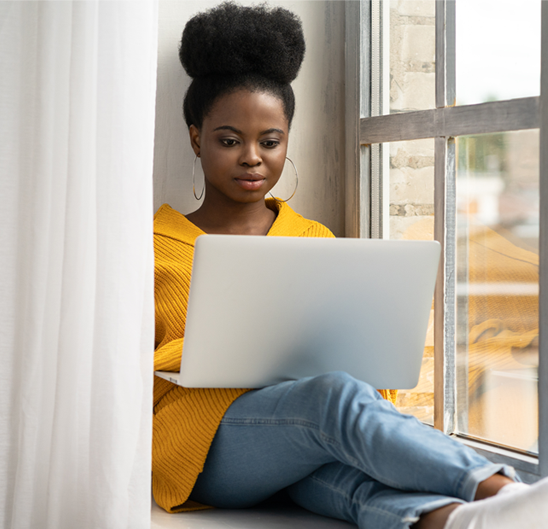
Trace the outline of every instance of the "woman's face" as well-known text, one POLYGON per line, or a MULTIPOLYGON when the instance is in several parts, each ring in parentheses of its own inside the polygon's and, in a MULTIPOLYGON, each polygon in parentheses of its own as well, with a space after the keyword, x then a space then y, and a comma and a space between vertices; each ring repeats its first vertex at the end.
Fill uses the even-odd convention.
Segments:
POLYGON ((239 203, 250 203, 262 200, 278 181, 284 166, 287 151, 288 133, 288 125, 281 100, 268 93, 240 90, 219 98, 203 121, 201 131, 191 125, 190 130, 191 143, 196 154, 200 156, 206 182, 206 196, 210 199, 216 197, 239 203))

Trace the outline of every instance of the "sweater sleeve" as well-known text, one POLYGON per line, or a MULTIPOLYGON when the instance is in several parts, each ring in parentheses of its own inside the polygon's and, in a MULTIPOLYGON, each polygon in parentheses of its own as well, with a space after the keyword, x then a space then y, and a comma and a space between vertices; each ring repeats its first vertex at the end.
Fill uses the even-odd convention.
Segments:
POLYGON ((335 235, 325 226, 315 221, 311 221, 311 224, 302 235, 304 237, 330 238, 335 238, 335 235))
POLYGON ((393 404, 396 405, 398 390, 394 390, 388 389, 386 390, 378 390, 378 391, 385 400, 387 400, 393 404))
POLYGON ((182 350, 184 338, 178 338, 167 343, 156 349, 154 356, 154 371, 165 371, 178 372, 180 367, 182 350))
MULTIPOLYGON (((178 372, 180 368, 182 350, 184 338, 180 338, 171 341, 156 349, 154 356, 154 371, 165 371, 178 372)), ((155 410, 162 399, 169 392, 176 387, 174 384, 160 377, 154 377, 153 406, 155 410)))

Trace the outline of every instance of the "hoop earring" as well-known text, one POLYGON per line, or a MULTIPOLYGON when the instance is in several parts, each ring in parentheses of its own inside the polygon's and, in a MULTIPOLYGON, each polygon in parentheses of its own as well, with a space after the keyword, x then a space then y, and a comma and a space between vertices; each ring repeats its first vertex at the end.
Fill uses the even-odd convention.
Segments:
MULTIPOLYGON (((285 158, 290 162, 294 169, 295 173, 295 188, 293 192, 289 198, 285 200, 275 199, 285 203, 292 199, 296 193, 298 186, 298 172, 296 167, 293 161, 288 157, 285 158)), ((273 194, 269 192, 269 193, 272 198, 277 198, 272 195, 273 194)))
POLYGON ((200 200, 203 196, 205 191, 205 180, 204 182, 204 186, 201 193, 199 197, 197 196, 195 188, 195 173, 196 159, 197 161, 198 157, 196 154, 195 157, 193 164, 192 180, 193 182, 193 193, 196 200, 200 200))

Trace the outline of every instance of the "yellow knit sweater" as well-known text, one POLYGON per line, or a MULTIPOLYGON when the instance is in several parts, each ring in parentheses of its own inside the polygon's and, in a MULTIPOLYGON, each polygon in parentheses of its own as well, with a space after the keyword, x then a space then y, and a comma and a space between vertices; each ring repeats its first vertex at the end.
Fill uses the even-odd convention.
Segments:
MULTIPOLYGON (((204 465, 209 448, 224 414, 232 402, 248 390, 242 389, 189 389, 178 386, 155 376, 154 389, 153 445, 152 451, 153 491, 156 502, 169 512, 200 509, 205 507, 188 499, 195 482, 204 465)), ((156 348, 153 369, 167 371, 179 371, 181 358, 194 247, 196 237, 205 233, 165 203, 157 212, 154 219, 156 348)), ((277 217, 267 236, 333 237, 332 233, 319 223, 305 219, 293 211, 287 204, 268 198, 267 206, 277 212, 277 217)), ((394 401, 396 392, 380 391, 385 398, 394 401)))

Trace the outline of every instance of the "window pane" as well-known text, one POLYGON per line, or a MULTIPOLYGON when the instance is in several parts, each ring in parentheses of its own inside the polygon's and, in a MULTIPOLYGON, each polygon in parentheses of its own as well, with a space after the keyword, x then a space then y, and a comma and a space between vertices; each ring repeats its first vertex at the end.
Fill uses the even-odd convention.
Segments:
MULTIPOLYGON (((408 141, 390 143, 389 211, 389 238, 396 239, 433 240, 434 222, 434 139, 408 141)), ((434 370, 433 309, 432 309, 419 383, 413 390, 400 390, 398 394, 397 406, 400 411, 414 415, 425 423, 433 424, 433 384, 434 370)))
POLYGON ((435 0, 390 0, 390 113, 394 113, 435 108, 435 0))
POLYGON ((460 137, 457 143, 457 359, 458 428, 460 432, 508 446, 532 452, 538 452, 538 278, 539 218, 539 134, 537 129, 514 132, 460 137))
POLYGON ((469 104, 531 96, 538 96, 540 92, 540 44, 541 26, 540 22, 541 0, 524 0, 520 2, 513 0, 457 0, 456 5, 456 83, 457 104, 469 104))

